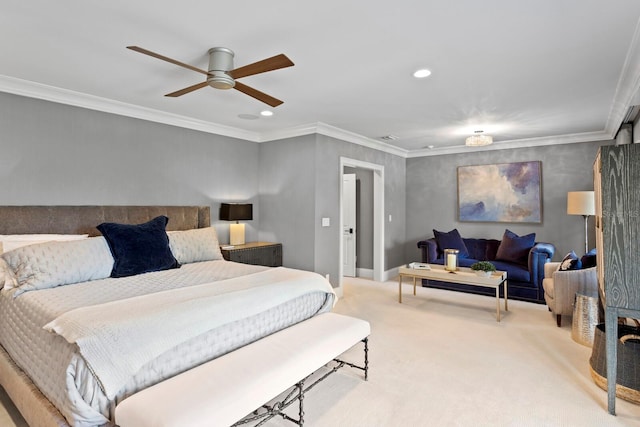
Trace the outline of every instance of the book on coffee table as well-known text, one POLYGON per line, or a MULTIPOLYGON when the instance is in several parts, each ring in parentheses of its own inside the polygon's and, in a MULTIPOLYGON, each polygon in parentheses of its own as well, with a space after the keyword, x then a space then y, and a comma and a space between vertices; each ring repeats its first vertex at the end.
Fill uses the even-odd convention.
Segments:
POLYGON ((408 264, 408 267, 414 269, 430 270, 431 268, 429 264, 416 262, 411 262, 413 263, 408 264))

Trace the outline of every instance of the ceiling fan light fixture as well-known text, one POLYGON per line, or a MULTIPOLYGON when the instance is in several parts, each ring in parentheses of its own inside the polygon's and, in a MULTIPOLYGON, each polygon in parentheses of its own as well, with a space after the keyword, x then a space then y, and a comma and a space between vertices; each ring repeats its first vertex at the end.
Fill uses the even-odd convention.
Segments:
POLYGON ((234 52, 229 49, 221 47, 215 47, 210 49, 209 50, 209 63, 207 83, 214 88, 225 90, 233 88, 235 85, 235 81, 227 72, 234 69, 234 65, 233 61, 234 57, 234 52))
POLYGON ((492 136, 483 134, 483 130, 478 130, 480 131, 475 131, 474 135, 467 137, 465 143, 466 146, 474 147, 491 145, 493 142, 492 136))
POLYGON ((211 71, 207 79, 207 83, 211 86, 215 88, 224 90, 233 88, 235 85, 235 80, 229 75, 222 71, 211 71))

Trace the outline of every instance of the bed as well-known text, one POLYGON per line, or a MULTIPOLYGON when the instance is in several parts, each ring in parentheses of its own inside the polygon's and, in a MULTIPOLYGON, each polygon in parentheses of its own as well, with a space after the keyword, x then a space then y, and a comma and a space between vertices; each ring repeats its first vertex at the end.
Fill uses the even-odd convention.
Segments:
MULTIPOLYGON (((4 286, 0 296, 0 381, 30 426, 89 426, 113 425, 115 405, 136 392, 273 333, 331 309, 336 299, 330 284, 318 274, 280 267, 272 268, 234 263, 222 259, 208 207, 152 206, 6 206, 0 208, 0 235, 27 234, 55 234, 76 236, 70 241, 45 241, 13 249, 1 255, 5 263, 4 286), (140 274, 126 270, 132 266, 122 260, 119 244, 129 249, 131 231, 142 233, 144 248, 153 247, 156 241, 145 242, 147 234, 164 234, 176 265, 140 274), (107 222, 102 237, 95 226, 107 222), (144 224, 145 229, 120 224, 144 224)), ((163 256, 152 252, 143 262, 157 263, 163 256)))

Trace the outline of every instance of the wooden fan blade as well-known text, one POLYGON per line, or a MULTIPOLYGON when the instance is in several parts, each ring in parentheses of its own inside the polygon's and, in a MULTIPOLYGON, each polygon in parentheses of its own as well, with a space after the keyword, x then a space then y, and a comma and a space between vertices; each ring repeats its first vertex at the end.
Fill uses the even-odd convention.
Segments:
POLYGON ((263 60, 229 71, 228 74, 235 79, 265 72, 293 66, 294 64, 285 54, 280 54, 264 60, 263 60))
POLYGON ((199 83, 180 90, 167 94, 164 96, 171 97, 178 97, 191 92, 205 87, 209 85, 208 84, 205 80, 205 82, 199 83))
POLYGON ((236 81, 234 89, 236 89, 243 93, 252 97, 262 102, 267 104, 272 107, 276 107, 282 104, 284 102, 262 92, 243 84, 236 81))
POLYGON ((136 46, 127 46, 127 48, 143 54, 145 54, 153 57, 185 68, 207 75, 207 71, 202 70, 196 67, 190 65, 156 53, 140 47, 136 46))

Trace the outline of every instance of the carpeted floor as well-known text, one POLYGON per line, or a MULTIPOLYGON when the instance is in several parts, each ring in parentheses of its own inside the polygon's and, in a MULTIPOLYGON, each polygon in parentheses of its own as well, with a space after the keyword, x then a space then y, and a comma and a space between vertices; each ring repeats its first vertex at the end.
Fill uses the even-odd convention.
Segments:
MULTIPOLYGON (((515 301, 509 301, 509 310, 498 324, 495 319, 495 300, 487 297, 440 290, 419 288, 417 297, 412 296, 410 285, 404 285, 403 304, 397 302, 397 282, 380 283, 362 279, 346 279, 343 297, 336 306, 334 311, 368 320, 371 324, 369 381, 365 382, 360 372, 346 368, 335 374, 309 392, 305 399, 305 425, 322 427, 437 426, 640 426, 640 406, 617 399, 617 416, 608 415, 606 408, 606 392, 595 385, 589 373, 590 349, 571 340, 570 319, 564 319, 565 326, 558 328, 546 306, 515 301)), ((0 427, 25 426, 0 388, 0 427)), ((359 345, 344 356, 359 363, 362 359, 362 349, 359 345)), ((272 427, 293 425, 283 420, 273 420, 265 425, 272 427)))
MULTIPOLYGON (((306 421, 313 426, 373 427, 380 426, 640 426, 640 406, 617 399, 617 416, 610 416, 606 409, 607 393, 596 386, 590 376, 588 360, 592 350, 571 340, 570 319, 564 319, 565 326, 558 328, 546 306, 516 301, 509 301, 509 310, 498 324, 495 319, 495 302, 493 298, 419 287, 417 296, 413 297, 410 285, 404 285, 403 304, 397 302, 397 282, 379 283, 361 279, 347 279, 343 296, 334 311, 368 320, 372 327, 370 342, 370 379, 365 383, 357 372, 340 371, 311 391, 305 400, 306 421)), ((362 356, 359 347, 348 352, 358 361, 362 356)), ((269 426, 286 426, 285 421, 271 421, 269 426)))

